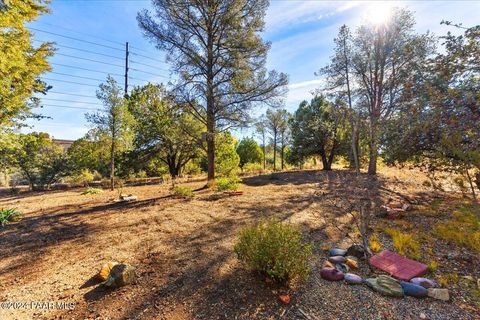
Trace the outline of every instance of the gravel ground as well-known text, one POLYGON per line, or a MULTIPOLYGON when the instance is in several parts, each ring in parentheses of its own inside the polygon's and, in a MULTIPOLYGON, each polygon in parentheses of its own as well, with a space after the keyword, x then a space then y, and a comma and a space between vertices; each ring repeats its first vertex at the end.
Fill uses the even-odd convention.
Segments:
MULTIPOLYGON (((345 235, 351 231, 349 217, 342 209, 349 204, 344 199, 358 199, 368 186, 362 177, 358 186, 353 185, 354 174, 347 172, 300 171, 248 178, 242 188, 244 195, 236 197, 224 197, 207 190, 196 191, 194 200, 171 199, 167 186, 149 186, 127 187, 123 192, 137 194, 140 201, 129 204, 112 204, 116 193, 107 191, 101 195, 81 196, 79 190, 29 194, 0 198, 0 207, 16 207, 26 215, 23 220, 0 229, 0 301, 63 301, 76 303, 73 310, 0 310, 0 319, 254 319, 418 319, 422 313, 429 319, 479 319, 479 307, 463 298, 464 292, 452 291, 452 302, 408 298, 401 299, 384 297, 363 286, 354 286, 322 280, 318 272, 326 257, 325 248, 335 246, 346 247, 350 241, 345 235), (292 289, 274 286, 241 265, 232 253, 238 229, 265 218, 273 218, 299 224, 315 247, 310 279, 292 289), (137 268, 137 283, 114 291, 104 289, 92 278, 103 263, 110 260, 130 263, 137 268), (286 307, 278 301, 278 294, 290 293, 293 301, 286 307)), ((397 180, 385 177, 378 180, 368 195, 380 202, 387 201, 393 192, 404 192, 413 198, 424 193, 413 183, 400 184, 397 180)), ((371 276, 371 271, 362 262, 358 275, 371 276)), ((193 188, 200 188, 205 182, 188 183, 193 188)), ((445 272, 459 265, 445 263, 445 272)), ((475 275, 477 266, 467 270, 475 275)), ((477 259, 467 263, 478 266, 477 259)))

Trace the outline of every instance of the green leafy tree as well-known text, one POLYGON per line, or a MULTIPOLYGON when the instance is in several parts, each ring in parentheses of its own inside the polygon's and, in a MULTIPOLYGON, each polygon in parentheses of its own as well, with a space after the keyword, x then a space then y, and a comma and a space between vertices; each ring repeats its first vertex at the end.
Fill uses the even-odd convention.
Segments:
POLYGON ((290 121, 292 140, 292 154, 290 158, 292 162, 303 163, 306 158, 317 155, 321 157, 324 170, 331 170, 331 166, 334 160, 335 155, 339 148, 342 142, 339 135, 340 121, 339 117, 330 103, 322 96, 315 96, 310 103, 304 101, 301 103, 290 121))
POLYGON ((34 107, 39 106, 39 99, 32 97, 34 93, 44 92, 48 89, 45 83, 39 79, 39 75, 51 70, 47 58, 53 55, 54 50, 51 43, 42 43, 37 47, 32 44, 32 33, 27 29, 26 24, 35 20, 40 15, 48 12, 47 1, 37 0, 7 0, 0 7, 0 90, 0 127, 8 127, 14 125, 29 116, 34 116, 30 110, 34 107))
POLYGON ((132 135, 131 130, 132 118, 127 109, 127 106, 122 94, 121 89, 113 77, 108 76, 106 82, 102 84, 97 92, 97 97, 104 105, 104 111, 94 113, 86 115, 88 121, 92 123, 98 131, 108 135, 110 148, 110 184, 111 190, 114 190, 115 164, 115 155, 122 149, 128 149, 131 143, 131 139, 132 135))
POLYGON ((187 163, 198 156, 201 150, 201 143, 199 138, 204 126, 190 114, 184 111, 179 104, 175 102, 173 97, 167 92, 163 86, 149 84, 145 86, 136 88, 131 93, 129 99, 129 111, 135 119, 134 132, 134 149, 131 153, 131 158, 138 163, 144 163, 153 158, 157 158, 168 166, 169 172, 172 178, 176 178, 187 163))
POLYGON ((31 190, 49 188, 52 183, 56 182, 63 176, 67 174, 67 160, 63 148, 52 141, 48 134, 44 133, 32 133, 28 134, 19 134, 16 139, 18 142, 10 151, 12 161, 11 165, 19 169, 23 175, 29 181, 31 190))
POLYGON ((240 167, 243 168, 246 163, 260 163, 263 158, 263 153, 261 148, 253 138, 243 138, 239 143, 236 150, 240 158, 240 167))
POLYGON ((176 95, 181 98, 190 111, 194 115, 206 126, 207 132, 206 137, 208 165, 208 184, 213 184, 215 177, 215 140, 217 133, 231 127, 244 125, 249 119, 249 112, 252 107, 267 102, 272 104, 278 102, 278 97, 284 93, 287 82, 287 75, 272 71, 268 72, 265 66, 267 54, 270 44, 262 40, 261 33, 264 29, 264 18, 268 5, 268 0, 233 0, 229 1, 217 0, 207 1, 185 0, 174 1, 164 0, 154 0, 153 5, 155 12, 151 13, 145 10, 137 15, 137 20, 145 35, 154 42, 159 48, 168 52, 168 60, 172 65, 173 70, 180 78, 176 87, 176 95))
MULTIPOLYGON (((233 136, 228 132, 223 132, 225 133, 218 134, 216 138, 217 140, 217 144, 215 156, 215 169, 218 174, 222 176, 230 176, 235 174, 238 170, 240 162, 240 157, 236 151, 236 146, 237 142, 233 136)), ((205 172, 208 168, 208 159, 203 157, 201 165, 205 172)))
MULTIPOLYGON (((110 154, 109 145, 110 139, 106 134, 94 129, 89 131, 86 136, 75 141, 67 151, 70 171, 74 174, 78 174, 84 170, 88 170, 92 172, 98 172, 101 176, 105 177, 109 176, 109 169, 110 154)), ((119 158, 118 151, 115 157, 119 158)))

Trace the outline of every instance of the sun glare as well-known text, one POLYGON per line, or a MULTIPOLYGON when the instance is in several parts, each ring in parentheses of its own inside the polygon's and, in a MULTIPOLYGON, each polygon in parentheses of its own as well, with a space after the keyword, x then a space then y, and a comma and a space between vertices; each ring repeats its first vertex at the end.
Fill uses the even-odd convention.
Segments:
POLYGON ((393 7, 392 2, 376 2, 369 7, 366 13, 366 19, 371 23, 376 25, 380 25, 384 24, 390 19, 393 7))

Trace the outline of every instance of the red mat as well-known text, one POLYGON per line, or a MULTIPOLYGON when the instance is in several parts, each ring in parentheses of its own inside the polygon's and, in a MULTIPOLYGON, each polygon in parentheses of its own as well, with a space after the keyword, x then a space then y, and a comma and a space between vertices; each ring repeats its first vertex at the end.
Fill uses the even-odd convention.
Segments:
POLYGON ((380 253, 370 258, 370 264, 375 267, 387 272, 392 276, 398 279, 408 281, 412 278, 417 277, 423 275, 427 272, 427 267, 426 265, 399 255, 393 252, 385 250, 380 253))

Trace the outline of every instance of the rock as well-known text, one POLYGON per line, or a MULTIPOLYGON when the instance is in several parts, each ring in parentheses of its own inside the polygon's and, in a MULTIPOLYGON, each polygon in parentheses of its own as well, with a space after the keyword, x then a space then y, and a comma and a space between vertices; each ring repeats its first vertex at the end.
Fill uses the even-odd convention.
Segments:
POLYGON ((437 287, 437 285, 435 281, 425 278, 419 277, 415 277, 410 280, 410 282, 423 287, 427 289, 430 288, 437 287))
POLYGON ((323 268, 320 272, 321 277, 326 280, 333 281, 339 281, 344 279, 344 273, 334 268, 323 268))
POLYGON ((329 256, 345 256, 347 252, 348 251, 343 249, 337 248, 331 248, 333 249, 329 250, 329 256))
POLYGON ((404 294, 401 285, 393 278, 385 275, 381 275, 376 278, 369 278, 365 280, 365 283, 374 290, 384 295, 390 296, 403 297, 404 294))
POLYGON ((363 283, 363 279, 359 276, 355 274, 350 273, 346 273, 344 277, 345 281, 349 284, 359 284, 363 283))
POLYGON ((421 314, 420 312, 419 318, 422 320, 428 319, 427 318, 426 316, 425 313, 422 312, 421 314))
POLYGON ((477 281, 477 288, 480 289, 480 278, 478 278, 477 281))
POLYGON ((428 296, 432 298, 444 301, 448 301, 449 299, 449 293, 448 289, 430 288, 426 290, 428 291, 427 292, 428 296))
POLYGON ((353 268, 354 269, 358 268, 358 262, 355 260, 348 258, 346 258, 346 262, 345 263, 349 268, 353 268))
POLYGON ((135 278, 135 271, 134 267, 128 264, 118 264, 114 266, 110 272, 110 274, 104 284, 108 287, 115 288, 121 287, 130 284, 134 282, 135 278))
POLYGON ((410 211, 411 209, 411 205, 406 203, 404 203, 401 208, 402 210, 406 211, 410 211))
POLYGON ((344 272, 342 273, 346 273, 349 271, 349 267, 346 264, 342 263, 338 263, 340 264, 335 264, 335 268, 339 271, 344 272))
POLYGON ((401 281, 400 284, 402 288, 405 295, 420 298, 426 297, 428 293, 426 288, 420 285, 410 282, 401 281))
POLYGON ((365 257, 365 250, 363 246, 363 245, 358 244, 354 244, 347 249, 347 255, 356 257, 357 258, 361 259, 365 257))
POLYGON ((109 275, 111 270, 114 266, 118 264, 118 262, 109 261, 103 265, 97 276, 101 281, 106 281, 109 275))
POLYGON ((342 263, 344 263, 346 260, 346 258, 342 256, 332 256, 328 258, 329 261, 335 264, 342 263))
POLYGON ((286 294, 288 295, 281 295, 280 294, 279 299, 283 304, 288 305, 291 301, 290 295, 286 294))
POLYGON ((335 268, 335 265, 329 261, 328 260, 324 263, 323 268, 335 268))

